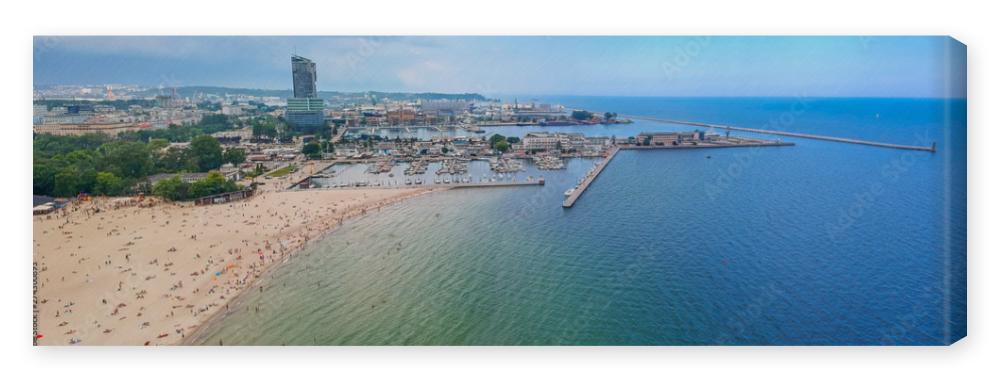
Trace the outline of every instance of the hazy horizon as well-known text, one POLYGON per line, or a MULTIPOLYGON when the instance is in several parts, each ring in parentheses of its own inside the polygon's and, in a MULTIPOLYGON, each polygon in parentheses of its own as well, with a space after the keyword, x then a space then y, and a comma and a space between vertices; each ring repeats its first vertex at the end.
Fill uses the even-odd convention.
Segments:
POLYGON ((361 92, 367 91, 400 92, 478 93, 490 96, 776 97, 966 98, 966 46, 949 37, 794 37, 684 36, 668 37, 596 36, 450 37, 416 37, 172 36, 35 36, 33 50, 34 86, 105 84, 132 84, 151 87, 209 86, 271 90, 291 89, 289 56, 294 53, 310 58, 317 64, 320 91, 361 92))

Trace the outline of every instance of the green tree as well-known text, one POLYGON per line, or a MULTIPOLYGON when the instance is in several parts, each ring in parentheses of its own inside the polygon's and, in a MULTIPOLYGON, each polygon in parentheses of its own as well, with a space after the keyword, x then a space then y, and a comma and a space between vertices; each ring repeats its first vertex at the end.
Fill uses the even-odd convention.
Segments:
POLYGON ((494 134, 489 138, 489 142, 490 146, 491 147, 495 148, 495 145, 501 141, 505 141, 507 139, 503 136, 498 134, 494 134))
POLYGON ((94 193, 103 195, 114 196, 120 195, 124 193, 126 188, 125 182, 121 178, 110 172, 97 172, 95 179, 94 193))
POLYGON ((161 138, 151 138, 147 144, 147 147, 151 153, 157 152, 166 148, 169 147, 170 143, 168 140, 161 138))
POLYGON ((223 157, 223 163, 230 163, 235 166, 239 166, 241 164, 246 161, 246 153, 244 149, 240 148, 230 148, 225 151, 223 157))
POLYGON ((53 192, 54 196, 71 197, 85 191, 81 189, 81 187, 77 171, 73 168, 67 167, 58 172, 54 177, 54 186, 53 192))
POLYGON ((164 173, 189 172, 196 172, 198 168, 192 157, 187 149, 175 148, 170 148, 165 151, 156 155, 156 171, 164 173))
POLYGON ((187 198, 188 192, 188 184, 182 181, 178 175, 161 181, 153 185, 153 194, 168 200, 182 200, 187 198))
POLYGON ((268 115, 257 118, 255 118, 251 124, 252 133, 255 138, 260 139, 267 138, 272 139, 278 136, 277 129, 277 120, 273 116, 268 115))
POLYGON ((498 142, 494 147, 494 149, 500 152, 506 152, 510 149, 510 144, 505 140, 498 142))
POLYGON ((78 149, 63 155, 54 157, 54 159, 62 163, 63 167, 74 166, 82 171, 95 169, 102 161, 96 151, 85 149, 78 149))
POLYGON ((56 174, 58 171, 56 166, 54 166, 51 160, 36 160, 33 164, 33 193, 36 195, 53 195, 56 174))
POLYGON ((115 141, 102 145, 99 151, 103 154, 102 162, 103 160, 105 170, 124 178, 133 179, 138 179, 149 175, 154 166, 148 149, 145 144, 137 142, 115 141))
POLYGON ((187 197, 191 199, 218 194, 236 191, 238 187, 236 184, 228 180, 216 171, 212 171, 204 178, 192 183, 189 188, 187 197))
POLYGON ((317 159, 321 158, 321 150, 320 146, 317 142, 313 141, 308 143, 303 146, 302 153, 310 159, 317 159))
POLYGON ((200 135, 192 140, 188 150, 199 170, 205 172, 219 168, 223 162, 223 152, 220 144, 215 138, 207 135, 200 135))

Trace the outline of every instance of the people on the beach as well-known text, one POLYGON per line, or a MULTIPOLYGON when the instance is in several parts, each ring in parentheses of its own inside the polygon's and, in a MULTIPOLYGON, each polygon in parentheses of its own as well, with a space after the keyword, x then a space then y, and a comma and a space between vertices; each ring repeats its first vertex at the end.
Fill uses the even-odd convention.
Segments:
MULTIPOLYGON (((380 211, 383 206, 418 192, 385 191, 381 194, 345 192, 346 198, 327 191, 308 193, 282 193, 279 199, 263 193, 254 200, 233 204, 195 207, 187 204, 157 202, 155 198, 147 198, 141 203, 124 198, 94 198, 88 202, 72 202, 57 215, 36 218, 33 248, 39 267, 40 328, 48 333, 41 343, 130 344, 155 344, 174 343, 189 338, 198 325, 215 312, 231 312, 230 300, 261 277, 271 265, 291 259, 298 251, 330 229, 343 226, 345 219, 366 215, 369 209, 380 211), (242 256, 249 251, 257 252, 259 256, 242 256), (52 329, 63 323, 60 330, 52 329)), ((259 292, 264 293, 264 285, 258 285, 259 292)))

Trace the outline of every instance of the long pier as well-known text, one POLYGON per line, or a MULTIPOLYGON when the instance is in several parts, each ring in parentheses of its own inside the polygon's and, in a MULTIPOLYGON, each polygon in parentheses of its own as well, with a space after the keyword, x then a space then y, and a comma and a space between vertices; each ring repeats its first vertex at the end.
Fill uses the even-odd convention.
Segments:
POLYGON ((848 138, 782 131, 740 127, 688 121, 675 120, 638 116, 628 116, 628 118, 639 119, 655 122, 668 123, 736 131, 766 134, 835 142, 905 150, 924 151, 932 153, 936 151, 936 142, 929 146, 922 146, 904 145, 848 138))
POLYGON ((772 141, 754 140, 744 138, 744 140, 751 141, 746 143, 710 144, 704 143, 697 145, 681 145, 675 146, 671 145, 659 146, 642 146, 620 145, 620 149, 625 150, 682 150, 701 149, 724 148, 757 147, 771 147, 794 146, 793 142, 772 141))
POLYGON ((562 207, 569 208, 573 206, 577 200, 590 185, 604 169, 607 165, 615 156, 618 153, 619 149, 616 145, 610 151, 606 159, 602 162, 584 178, 571 194, 564 199, 562 207))

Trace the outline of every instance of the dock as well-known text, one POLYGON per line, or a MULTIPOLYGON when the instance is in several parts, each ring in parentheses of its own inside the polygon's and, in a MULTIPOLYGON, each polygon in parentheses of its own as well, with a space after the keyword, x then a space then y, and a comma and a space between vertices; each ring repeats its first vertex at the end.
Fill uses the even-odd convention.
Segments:
POLYGON ((695 126, 713 129, 721 129, 735 131, 765 134, 828 141, 843 143, 862 145, 895 149, 934 152, 936 151, 936 143, 929 146, 921 146, 905 145, 864 140, 803 133, 740 127, 679 120, 674 120, 639 116, 629 116, 629 118, 645 120, 655 122, 695 126))
MULTIPOLYGON (((485 188, 506 187, 529 186, 544 186, 544 180, 539 180, 535 181, 504 182, 478 183, 463 183, 447 185, 444 185, 444 188, 456 189, 467 188, 485 188)), ((433 185, 439 187, 442 185, 433 185)))
POLYGON ((773 147, 794 146, 794 142, 768 141, 758 140, 744 143, 725 143, 717 144, 704 143, 697 145, 679 145, 675 146, 671 145, 657 146, 643 146, 619 145, 618 147, 623 150, 679 150, 702 149, 725 148, 768 147, 773 147))
POLYGON ((584 178, 571 194, 564 199, 562 207, 569 208, 573 206, 578 199, 586 190, 589 186, 599 175, 615 156, 618 153, 619 149, 617 146, 612 148, 605 160, 598 164, 598 166, 584 178))
POLYGON ((538 180, 526 181, 498 182, 479 183, 431 184, 391 185, 383 186, 376 185, 343 187, 327 187, 307 188, 293 187, 284 191, 327 190, 344 190, 367 189, 409 189, 418 188, 441 189, 457 189, 480 188, 498 188, 509 187, 532 186, 545 186, 543 178, 538 180))

